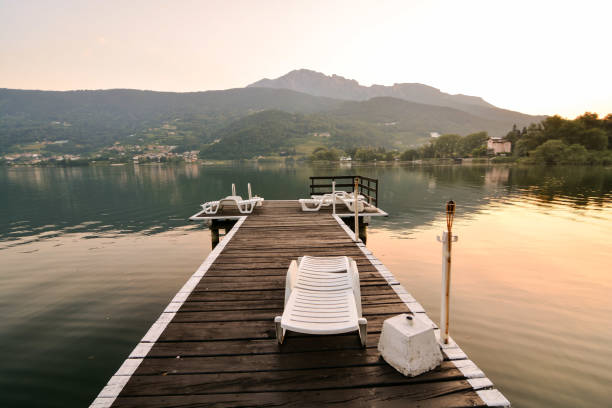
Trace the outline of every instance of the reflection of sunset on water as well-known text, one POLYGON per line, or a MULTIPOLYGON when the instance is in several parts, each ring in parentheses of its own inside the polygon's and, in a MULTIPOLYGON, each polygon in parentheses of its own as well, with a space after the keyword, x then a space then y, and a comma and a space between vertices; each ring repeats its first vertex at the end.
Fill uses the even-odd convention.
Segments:
MULTIPOLYGON (((575 376, 586 375, 594 370, 603 373, 612 357, 607 341, 612 335, 612 327, 607 323, 612 312, 612 276, 609 271, 612 247, 609 240, 609 229, 612 225, 612 201, 575 208, 573 200, 542 201, 534 195, 524 200, 519 197, 492 203, 466 218, 461 218, 461 203, 459 203, 453 232, 459 235, 459 241, 453 247, 451 308, 451 334, 476 362, 488 361, 487 374, 495 381, 504 382, 508 369, 531 370, 531 376, 545 378, 553 374, 562 384, 575 376), (557 371, 558 358, 564 358, 574 371, 557 371), (586 332, 591 340, 598 339, 594 343, 583 338, 586 332), (499 364, 500 353, 504 355, 504 365, 499 364)), ((438 319, 440 307, 441 248, 435 237, 441 233, 445 221, 441 209, 440 216, 429 224, 411 232, 408 239, 400 239, 396 231, 381 228, 369 230, 368 246, 423 305, 434 320, 438 319)), ((569 403, 578 401, 560 385, 554 398, 562 398, 569 403)), ((602 389, 593 384, 582 384, 588 392, 601 393, 602 389)), ((517 390, 512 402, 520 406, 522 391, 517 390)))
MULTIPOLYGON (((358 174, 379 179, 381 208, 391 215, 387 218, 373 218, 369 228, 367 246, 426 309, 436 322, 440 311, 441 245, 435 240, 444 227, 444 203, 452 198, 458 205, 453 230, 460 238, 453 248, 450 333, 515 406, 551 406, 568 408, 582 405, 576 396, 587 394, 604 407, 609 397, 602 392, 612 379, 611 329, 612 247, 607 233, 612 228, 612 169, 600 167, 440 166, 401 166, 389 164, 338 166, 286 165, 282 163, 245 164, 165 166, 161 165, 97 166, 66 168, 0 168, 0 254, 3 268, 0 292, 8 316, 25 316, 29 319, 6 318, 0 324, 4 349, 15 358, 4 359, 4 368, 18 367, 35 383, 41 379, 57 388, 79 381, 81 386, 65 392, 75 401, 89 402, 180 287, 210 250, 210 233, 199 225, 186 221, 207 200, 228 195, 234 182, 239 194, 245 195, 247 182, 252 184, 254 193, 269 199, 293 199, 308 196, 309 176, 358 174), (77 374, 86 370, 92 374, 85 380, 77 374)), ((11 389, 28 388, 28 384, 10 384, 11 389)))

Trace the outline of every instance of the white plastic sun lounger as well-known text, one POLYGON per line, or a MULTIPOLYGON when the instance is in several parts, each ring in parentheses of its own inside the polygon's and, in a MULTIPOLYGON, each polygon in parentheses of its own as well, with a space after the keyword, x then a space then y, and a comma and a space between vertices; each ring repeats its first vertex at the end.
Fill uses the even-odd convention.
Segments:
MULTIPOLYGON (((354 193, 341 190, 337 190, 335 193, 336 199, 336 203, 341 203, 340 199, 352 199, 354 195, 354 193)), ((326 193, 328 194, 315 195, 311 195, 312 200, 313 199, 318 199, 329 200, 330 204, 331 204, 332 197, 334 196, 334 193, 326 193)), ((365 196, 358 194, 358 198, 361 200, 365 200, 365 196)))
POLYGON ((335 192, 335 194, 331 193, 319 195, 312 195, 310 199, 299 199, 299 202, 303 211, 319 211, 321 207, 327 207, 333 205, 334 199, 337 204, 343 204, 343 199, 350 198, 352 197, 352 193, 348 193, 340 190, 335 192))
MULTIPOLYGON (((343 204, 347 207, 350 212, 354 212, 355 210, 355 199, 353 198, 342 198, 341 200, 343 204)), ((363 212, 365 207, 365 201, 358 199, 357 202, 357 208, 358 212, 363 212)))
POLYGON ((241 196, 236 196, 235 184, 232 184, 232 195, 217 201, 205 202, 202 206, 204 213, 208 215, 214 215, 225 206, 234 206, 243 214, 250 214, 256 206, 261 206, 264 200, 262 197, 252 197, 250 182, 248 186, 249 200, 243 200, 241 196))
POLYGON ((359 277, 356 262, 346 256, 338 257, 315 257, 305 256, 297 261, 292 261, 287 272, 285 294, 285 307, 282 315, 274 318, 278 343, 283 344, 286 330, 302 333, 325 335, 358 331, 362 346, 366 345, 367 321, 362 315, 359 277))
MULTIPOLYGON (((299 202, 303 211, 319 211, 321 207, 326 207, 332 205, 334 200, 335 199, 336 204, 343 204, 351 212, 355 212, 355 200, 352 193, 347 193, 343 191, 341 192, 336 192, 335 198, 333 194, 313 195, 311 199, 300 199, 299 202)), ((370 205, 365 200, 365 196, 358 195, 357 205, 358 207, 358 212, 363 212, 366 205, 370 205)))

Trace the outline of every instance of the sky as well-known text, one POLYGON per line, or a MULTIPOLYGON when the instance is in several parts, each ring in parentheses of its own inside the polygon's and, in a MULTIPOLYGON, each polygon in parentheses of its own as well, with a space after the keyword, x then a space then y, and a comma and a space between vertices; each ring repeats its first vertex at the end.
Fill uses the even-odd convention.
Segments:
POLYGON ((584 112, 612 113, 612 23, 612 1, 540 1, 536 0, 492 1, 413 1, 343 1, 269 1, 95 0, 70 1, 0 0, 0 87, 9 88, 55 90, 125 88, 171 91, 196 91, 242 87, 263 78, 276 78, 294 69, 305 68, 354 79, 363 84, 424 83, 446 92, 480 96, 497 106, 530 114, 557 114, 572 118, 584 112))

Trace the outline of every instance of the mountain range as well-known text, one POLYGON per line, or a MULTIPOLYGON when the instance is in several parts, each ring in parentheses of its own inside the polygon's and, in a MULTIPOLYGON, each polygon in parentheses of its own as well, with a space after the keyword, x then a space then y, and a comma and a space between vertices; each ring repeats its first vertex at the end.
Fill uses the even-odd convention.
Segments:
POLYGON ((344 100, 363 101, 378 97, 389 97, 421 104, 448 107, 456 109, 491 120, 522 123, 535 120, 533 116, 499 108, 487 102, 480 97, 458 94, 454 95, 442 92, 438 89, 427 85, 416 83, 397 83, 391 86, 373 85, 368 87, 360 85, 357 81, 334 75, 328 76, 322 73, 305 69, 292 71, 276 79, 263 79, 249 85, 248 87, 287 89, 312 95, 344 100))
POLYGON ((53 145, 54 150, 87 152, 116 143, 160 143, 201 150, 203 155, 218 158, 246 158, 258 155, 277 154, 281 151, 297 151, 307 154, 300 146, 324 145, 344 148, 365 145, 402 149, 426 142, 431 132, 465 134, 484 130, 495 136, 504 135, 515 124, 520 127, 542 120, 542 116, 532 116, 498 108, 475 96, 446 94, 435 88, 420 84, 406 84, 362 86, 358 82, 335 75, 329 76, 311 70, 296 70, 276 79, 263 79, 243 88, 215 91, 181 93, 146 91, 125 89, 72 91, 40 91, 0 89, 0 152, 22 151, 34 145, 40 147, 41 142, 63 141, 61 146, 53 145))

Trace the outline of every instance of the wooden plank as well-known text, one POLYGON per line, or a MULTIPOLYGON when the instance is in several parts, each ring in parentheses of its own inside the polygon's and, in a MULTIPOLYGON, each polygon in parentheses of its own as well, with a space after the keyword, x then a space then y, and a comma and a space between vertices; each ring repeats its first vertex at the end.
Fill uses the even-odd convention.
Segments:
MULTIPOLYGON (((304 352, 332 350, 361 349, 361 345, 357 336, 352 334, 344 334, 340 335, 318 336, 294 336, 279 347, 275 338, 240 340, 183 341, 169 342, 157 342, 150 351, 148 357, 177 357, 231 355, 258 354, 304 352)), ((379 333, 367 333, 367 347, 377 347, 379 337, 379 333)))
MULTIPOLYGON (((262 320, 270 322, 276 316, 282 314, 283 308, 283 302, 278 302, 275 307, 262 308, 258 309, 251 309, 246 307, 253 305, 246 304, 244 308, 231 310, 227 309, 223 310, 206 310, 207 308, 201 306, 213 303, 214 308, 216 302, 201 303, 193 303, 199 307, 196 308, 190 303, 179 310, 173 320, 173 322, 204 322, 227 321, 247 321, 262 320)), ((394 303, 396 304, 372 305, 363 304, 363 314, 365 318, 375 315, 393 315, 410 312, 409 308, 403 303, 394 303)))
POLYGON ((389 384, 402 384, 435 382, 455 380, 463 380, 465 376, 450 362, 443 362, 440 367, 416 377, 405 377, 388 365, 360 366, 332 368, 324 368, 284 371, 258 371, 256 375, 251 372, 239 372, 185 375, 134 375, 122 391, 121 396, 138 396, 207 394, 293 391, 367 387, 373 387, 389 384))
MULTIPOLYGON (((199 292, 191 295, 186 302, 182 304, 179 312, 186 311, 225 311, 248 310, 254 310, 276 308, 282 308, 284 304, 284 297, 279 296, 278 298, 266 300, 220 300, 216 297, 211 298, 207 292, 199 292)), ((362 304, 364 312, 376 306, 380 307, 384 310, 397 307, 398 313, 407 305, 395 295, 372 295, 362 298, 362 304)), ((230 292, 222 292, 227 296, 230 292)))
MULTIPOLYGON (((206 272, 207 278, 217 277, 230 278, 248 278, 269 277, 273 277, 277 279, 281 279, 284 281, 286 277, 287 269, 283 268, 253 269, 241 269, 227 268, 223 269, 211 268, 206 272)), ((368 279, 383 279, 378 271, 374 267, 372 271, 366 271, 360 270, 359 276, 362 281, 368 279)))
POLYGON ((374 406, 387 408, 412 406, 422 408, 459 407, 485 407, 483 401, 470 390, 471 386, 464 380, 457 380, 438 383, 404 385, 400 386, 392 386, 311 391, 276 392, 264 393, 242 393, 199 395, 157 396, 136 398, 126 397, 118 397, 115 406, 130 408, 140 408, 144 406, 152 408, 173 407, 210 407, 221 408, 255 406, 278 407, 310 407, 315 406, 354 407, 365 408, 374 406))
MULTIPOLYGON (((260 263, 252 264, 246 264, 239 266, 236 264, 225 263, 221 264, 216 263, 210 266, 207 273, 207 276, 214 276, 213 273, 218 272, 228 274, 225 276, 233 276, 232 273, 242 273, 256 275, 256 274, 267 275, 275 275, 286 276, 289 263, 289 261, 286 266, 278 267, 269 267, 260 263)), ((359 268, 360 276, 365 272, 374 272, 378 274, 378 269, 368 262, 363 261, 363 265, 359 268)))
POLYGON ((273 371, 282 370, 286 371, 323 368, 382 365, 386 364, 375 347, 367 349, 353 349, 318 351, 303 353, 277 353, 250 355, 228 355, 220 356, 164 359, 156 358, 145 358, 140 366, 139 375, 197 374, 273 371))
MULTIPOLYGON (((179 323, 178 321, 187 313, 178 313, 160 336, 158 341, 197 341, 220 340, 245 339, 258 339, 275 338, 275 330, 272 318, 267 321, 263 320, 245 321, 208 321, 179 323)), ((391 316, 388 314, 367 315, 368 324, 367 331, 373 333, 380 332, 383 321, 391 316)), ((288 337, 295 335, 289 331, 288 337)), ((356 331, 355 338, 358 338, 356 331)))

